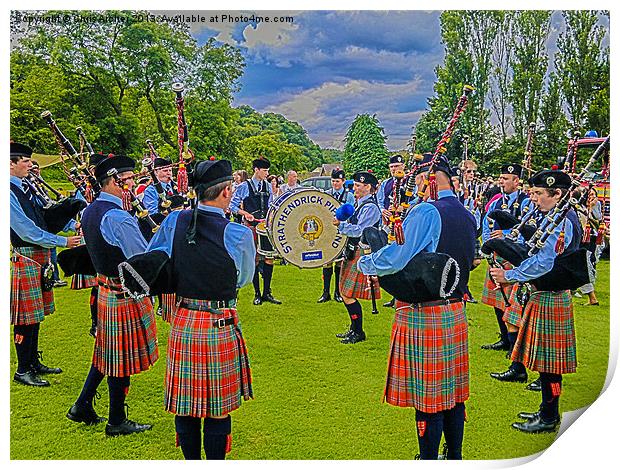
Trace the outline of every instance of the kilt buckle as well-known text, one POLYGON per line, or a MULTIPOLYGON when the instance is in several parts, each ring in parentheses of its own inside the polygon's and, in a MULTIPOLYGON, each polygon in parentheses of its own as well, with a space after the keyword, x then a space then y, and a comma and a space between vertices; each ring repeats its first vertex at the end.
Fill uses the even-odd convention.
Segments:
POLYGON ((224 328, 226 325, 226 319, 222 318, 219 318, 216 322, 218 328, 224 328))

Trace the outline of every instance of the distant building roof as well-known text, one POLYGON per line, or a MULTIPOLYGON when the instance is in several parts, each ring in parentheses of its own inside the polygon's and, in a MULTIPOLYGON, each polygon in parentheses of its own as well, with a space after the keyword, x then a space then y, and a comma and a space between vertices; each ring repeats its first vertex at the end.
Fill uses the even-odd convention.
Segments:
POLYGON ((313 176, 331 176, 332 171, 338 168, 341 169, 345 166, 341 163, 335 163, 333 164, 323 164, 319 167, 315 168, 312 172, 313 176))

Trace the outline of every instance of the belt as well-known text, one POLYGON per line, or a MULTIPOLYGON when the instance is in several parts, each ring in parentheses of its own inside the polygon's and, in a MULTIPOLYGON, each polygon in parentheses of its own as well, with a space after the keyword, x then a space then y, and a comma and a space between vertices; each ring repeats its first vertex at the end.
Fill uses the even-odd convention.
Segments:
POLYGON ((410 306, 416 308, 430 307, 437 306, 447 305, 455 303, 462 303, 464 299, 460 298, 449 298, 447 299, 438 300, 432 301, 415 303, 407 304, 406 307, 410 306))
MULTIPOLYGON (((215 315, 224 315, 226 314, 218 309, 231 309, 236 307, 236 299, 218 301, 214 301, 185 299, 181 299, 178 305, 182 308, 205 312, 215 315)), ((237 315, 232 317, 222 318, 216 318, 212 323, 213 327, 221 328, 232 325, 237 325, 238 321, 237 315)))

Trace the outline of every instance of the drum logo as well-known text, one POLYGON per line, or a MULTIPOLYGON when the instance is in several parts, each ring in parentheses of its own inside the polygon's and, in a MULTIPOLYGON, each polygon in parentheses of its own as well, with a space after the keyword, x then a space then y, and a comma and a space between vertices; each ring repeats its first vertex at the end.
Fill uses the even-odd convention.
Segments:
POLYGON ((310 246, 314 246, 314 242, 319 238, 323 231, 323 224, 319 218, 313 215, 309 215, 302 218, 299 223, 298 228, 299 234, 305 239, 309 241, 310 246))

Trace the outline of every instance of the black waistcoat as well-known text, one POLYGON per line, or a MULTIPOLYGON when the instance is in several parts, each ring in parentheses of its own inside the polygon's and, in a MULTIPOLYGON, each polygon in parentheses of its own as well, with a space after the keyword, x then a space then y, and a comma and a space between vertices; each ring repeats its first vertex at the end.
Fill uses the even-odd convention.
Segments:
MULTIPOLYGON (((30 219, 40 228, 47 231, 47 226, 43 217, 43 212, 42 208, 32 201, 27 194, 25 194, 21 188, 13 183, 10 183, 10 189, 17 198, 20 205, 26 216, 30 219)), ((11 228, 10 233, 10 238, 11 244, 15 247, 38 247, 38 245, 33 244, 22 239, 11 228)))
MULTIPOLYGON (((373 195, 361 204, 357 206, 352 216, 348 220, 348 222, 354 225, 358 225, 358 218, 362 208, 363 207, 368 204, 373 204, 378 206, 378 204, 375 196, 373 195)), ((381 221, 380 217, 376 223, 371 226, 375 227, 379 227, 381 221)))
POLYGON ((106 242, 101 233, 101 222, 104 215, 109 211, 113 209, 120 209, 117 205, 111 202, 97 199, 90 204, 84 211, 82 217, 82 229, 87 248, 97 273, 110 277, 119 277, 118 265, 127 259, 120 248, 106 242))
POLYGON ((347 193, 346 189, 342 188, 344 189, 339 193, 341 194, 336 194, 336 192, 332 187, 325 192, 335 198, 339 202, 341 203, 345 203, 347 198, 347 193))
POLYGON ((174 291, 180 296, 187 298, 205 300, 230 300, 236 298, 237 271, 234 261, 226 249, 224 242, 224 231, 229 221, 220 215, 215 213, 198 210, 196 228, 195 244, 190 245, 185 241, 185 236, 192 218, 192 210, 185 210, 180 213, 177 220, 173 242, 172 261, 174 291))
POLYGON ((453 295, 455 297, 462 297, 467 291, 470 270, 474 260, 476 240, 476 222, 474 216, 460 203, 456 197, 446 197, 430 203, 439 211, 441 222, 441 232, 436 252, 447 254, 455 259, 459 267, 460 273, 459 281, 453 295))
POLYGON ((255 189, 251 180, 247 180, 246 183, 250 194, 243 200, 243 209, 247 212, 251 213, 256 219, 265 219, 269 205, 269 199, 270 195, 268 187, 267 189, 268 182, 264 180, 259 183, 258 191, 255 189), (260 191, 261 187, 264 187, 264 191, 260 191))

